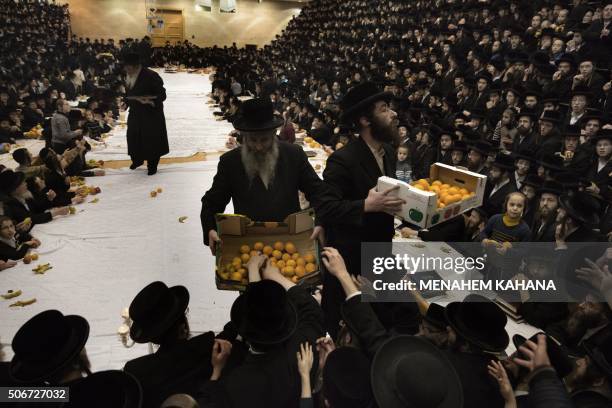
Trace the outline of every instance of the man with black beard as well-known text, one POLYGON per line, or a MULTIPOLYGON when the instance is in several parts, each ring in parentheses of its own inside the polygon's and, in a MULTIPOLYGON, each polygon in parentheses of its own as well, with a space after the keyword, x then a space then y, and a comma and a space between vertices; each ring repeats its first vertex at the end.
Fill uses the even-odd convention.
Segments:
POLYGON ((556 225, 557 211, 559 204, 559 197, 562 193, 562 186, 558 183, 554 181, 545 181, 542 186, 538 191, 540 196, 539 205, 534 217, 534 222, 531 228, 532 232, 532 240, 535 242, 554 242, 556 225))
POLYGON ((518 153, 519 151, 536 150, 535 141, 535 136, 533 132, 533 125, 537 117, 534 112, 527 109, 523 109, 518 116, 517 134, 513 142, 512 149, 512 153, 518 153))
MULTIPOLYGON (((232 123, 242 136, 242 145, 222 155, 211 187, 202 198, 201 220, 204 236, 204 243, 209 246, 213 254, 220 239, 216 229, 215 214, 224 212, 229 200, 233 201, 234 213, 244 215, 255 221, 283 221, 288 215, 300 211, 299 191, 305 193, 307 199, 315 208, 322 203, 325 193, 330 190, 316 174, 302 148, 296 145, 281 142, 276 139, 276 129, 283 124, 283 120, 273 114, 272 103, 266 99, 253 99, 243 103, 242 114, 232 123)), ((312 238, 317 237, 322 227, 316 227, 312 238)))
MULTIPOLYGON (((393 196, 392 190, 376 191, 377 179, 382 176, 395 177, 396 155, 391 143, 398 139, 397 114, 388 106, 392 95, 387 92, 381 92, 374 83, 368 82, 357 85, 349 90, 341 102, 342 121, 347 124, 352 124, 360 134, 355 141, 336 151, 329 157, 323 176, 326 183, 344 200, 330 203, 334 214, 339 214, 332 221, 324 224, 328 246, 336 248, 345 260, 349 273, 356 275, 361 275, 361 242, 391 242, 394 234, 394 217, 390 215, 400 210, 404 201, 393 196)), ((322 304, 326 319, 326 329, 334 338, 339 329, 340 307, 344 300, 344 293, 338 279, 327 273, 324 277, 324 286, 322 304)))

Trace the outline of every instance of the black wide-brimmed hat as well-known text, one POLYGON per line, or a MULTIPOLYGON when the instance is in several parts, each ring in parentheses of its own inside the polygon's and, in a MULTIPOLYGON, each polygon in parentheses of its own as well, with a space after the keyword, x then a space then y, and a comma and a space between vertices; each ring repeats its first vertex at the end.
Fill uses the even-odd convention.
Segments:
POLYGON ((581 130, 579 126, 577 125, 573 125, 567 124, 564 128, 562 133, 564 138, 569 137, 579 138, 581 135, 581 130))
POLYGON ((256 98, 244 102, 236 119, 232 122, 235 129, 239 131, 248 131, 253 132, 271 130, 282 126, 284 120, 279 116, 275 115, 273 106, 270 100, 263 98, 256 98))
POLYGON ((145 343, 154 340, 165 333, 168 329, 172 327, 185 312, 189 302, 189 291, 183 286, 168 287, 164 282, 156 281, 148 285, 139 292, 131 303, 129 309, 129 313, 132 323, 130 330, 130 335, 133 340, 138 343, 145 343))
POLYGON ((526 186, 524 185, 535 187, 533 188, 537 189, 542 185, 543 181, 542 179, 535 174, 528 174, 522 184, 522 186, 526 186))
POLYGON ((381 91, 375 83, 371 82, 365 82, 350 89, 341 101, 340 106, 342 112, 341 119, 344 122, 349 121, 354 118, 355 115, 361 113, 363 109, 380 100, 390 101, 393 96, 392 93, 381 91))
POLYGON ((548 110, 544 110, 546 111, 543 111, 539 119, 541 121, 546 121, 554 124, 558 124, 561 120, 560 115, 558 111, 548 110))
POLYGON ((446 356, 431 343, 421 338, 407 335, 401 335, 390 338, 382 344, 373 359, 371 371, 371 379, 372 389, 378 406, 388 408, 403 408, 408 407, 431 408, 458 408, 463 407, 463 391, 459 376, 446 356))
POLYGON ((491 167, 496 167, 502 170, 509 171, 514 170, 515 167, 514 158, 510 155, 502 153, 498 153, 495 157, 494 161, 491 163, 491 167))
POLYGON ((492 149, 492 144, 486 141, 479 140, 468 146, 470 151, 471 150, 472 150, 477 152, 485 156, 489 154, 492 149))
POLYGON ((25 178, 24 173, 20 172, 15 172, 11 170, 6 170, 0 173, 0 191, 6 193, 10 193, 14 191, 22 183, 25 178))
POLYGON ((88 376, 67 384, 70 388, 69 402, 62 406, 66 408, 140 408, 142 405, 142 389, 137 379, 132 375, 126 372, 117 370, 104 371, 96 372, 88 376))
POLYGON ((546 193, 553 194, 559 196, 563 193, 563 185, 562 185, 556 181, 552 180, 549 181, 544 181, 541 186, 537 189, 539 195, 540 194, 546 193))
POLYGON ((505 350, 509 343, 509 336, 505 329, 507 318, 505 314, 494 302, 483 296, 475 294, 470 294, 461 302, 453 302, 446 306, 446 317, 450 325, 455 331, 460 336, 468 342, 477 346, 483 350, 491 352, 499 352, 505 350))
POLYGON ((571 96, 572 97, 581 95, 587 97, 587 99, 591 98, 593 97, 593 93, 591 92, 590 88, 585 85, 580 84, 575 87, 574 87, 570 94, 571 96))
POLYGON ((452 148, 451 146, 451 151, 459 151, 466 152, 468 151, 468 147, 466 143, 462 140, 457 140, 455 141, 454 142, 452 148))
POLYGON ((560 171, 564 170, 563 160, 559 155, 549 154, 544 156, 539 160, 538 164, 546 169, 554 171, 560 171))
POLYGON ((588 193, 582 191, 578 191, 571 195, 562 195, 559 200, 561 206, 567 214, 570 217, 580 224, 593 228, 599 224, 600 219, 598 214, 599 214, 601 207, 600 202, 595 197, 588 193))
MULTIPOLYGON (((547 335, 546 334, 547 351, 552 367, 554 368, 559 378, 563 378, 571 372, 573 368, 573 364, 567 353, 556 340, 547 335)), ((513 343, 517 350, 528 340, 523 336, 519 334, 515 334, 512 338, 513 343)), ((537 338, 538 334, 545 334, 543 333, 537 333, 530 338, 531 341, 537 344, 537 338)))
POLYGON ((597 141, 606 139, 612 141, 612 130, 610 129, 600 129, 595 136, 591 139, 593 143, 596 143, 597 141))
POLYGON ((535 153, 536 153, 534 149, 529 147, 522 147, 524 148, 520 148, 518 152, 513 154, 512 157, 516 160, 520 159, 525 160, 526 160, 532 163, 536 161, 535 157, 535 153))
POLYGON ((84 347, 89 335, 89 324, 83 317, 76 315, 64 315, 56 310, 47 310, 36 315, 29 320, 18 330, 13 339, 12 344, 14 355, 9 368, 9 374, 12 380, 21 383, 41 383, 59 372, 74 361, 84 347))
POLYGON ((123 65, 136 66, 141 64, 141 56, 136 53, 130 52, 124 54, 121 59, 123 65))
POLYGON ((353 347, 339 347, 328 355, 323 371, 323 385, 322 392, 325 399, 330 402, 331 406, 338 407, 345 407, 366 408, 371 407, 374 399, 370 382, 371 374, 371 369, 370 360, 359 350, 353 347))
POLYGON ((249 342, 267 345, 281 343, 289 339, 296 329, 298 321, 296 308, 288 299, 284 288, 278 283, 268 280, 263 280, 248 285, 244 293, 235 300, 232 306, 230 316, 240 335, 249 342))
POLYGON ((435 303, 430 303, 427 310, 426 314, 423 316, 423 320, 436 327, 441 330, 445 330, 448 323, 445 316, 445 307, 435 303))
POLYGON ((538 115, 537 114, 534 110, 526 108, 523 108, 517 115, 517 119, 521 117, 522 117, 526 116, 530 118, 532 122, 534 122, 538 119, 538 115))
POLYGON ((612 338, 608 338, 607 341, 604 341, 597 345, 591 343, 591 341, 587 340, 583 343, 583 349, 590 358, 593 364, 597 366, 608 379, 608 381, 612 381, 612 338))

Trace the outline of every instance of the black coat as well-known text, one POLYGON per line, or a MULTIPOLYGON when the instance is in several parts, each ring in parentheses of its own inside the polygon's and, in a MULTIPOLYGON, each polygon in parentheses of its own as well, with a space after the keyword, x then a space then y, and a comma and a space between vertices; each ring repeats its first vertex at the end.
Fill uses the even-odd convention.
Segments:
POLYGON ((38 203, 34 200, 28 200, 26 201, 29 208, 27 208, 17 200, 11 197, 6 201, 4 203, 5 214, 11 217, 15 223, 20 223, 29 217, 32 221, 32 225, 46 223, 52 220, 52 216, 50 212, 44 212, 44 207, 42 203, 38 203))
POLYGON ((599 194, 605 196, 608 189, 608 185, 610 177, 609 174, 612 173, 612 160, 608 161, 604 167, 598 172, 598 159, 595 157, 594 162, 589 162, 590 166, 587 172, 586 176, 588 180, 593 182, 597 185, 600 190, 599 194))
POLYGON ((15 248, 0 240, 0 259, 4 261, 11 260, 18 260, 23 258, 29 250, 30 246, 23 243, 32 239, 32 237, 28 234, 18 234, 16 238, 16 242, 17 246, 15 248))
POLYGON ((542 227, 542 223, 535 221, 531 227, 532 233, 532 242, 555 242, 555 232, 556 230, 555 215, 544 222, 544 226, 542 227), (540 226, 542 229, 540 231, 540 226))
POLYGON ((506 212, 503 206, 505 199, 508 194, 516 191, 516 185, 510 181, 490 196, 493 187, 492 183, 487 183, 484 194, 484 200, 483 205, 487 213, 491 216, 497 214, 506 212))
POLYGON ((163 102, 166 98, 166 93, 161 77, 155 72, 146 68, 142 68, 133 88, 127 91, 127 96, 156 96, 155 106, 146 105, 128 99, 129 113, 127 121, 127 131, 128 153, 135 161, 159 158, 169 152, 169 148, 165 118, 163 108, 163 102))
POLYGON ((171 395, 178 393, 192 394, 199 388, 200 384, 208 380, 212 372, 212 367, 210 363, 214 336, 214 332, 209 332, 181 341, 173 346, 167 347, 162 346, 156 353, 147 355, 128 361, 123 369, 136 377, 142 386, 144 397, 143 408, 152 407, 158 408, 164 400, 171 395))
POLYGON ((309 162, 307 157, 301 147, 283 142, 278 142, 279 153, 275 177, 270 188, 266 189, 260 178, 256 176, 251 183, 246 174, 241 157, 241 146, 222 155, 219 162, 212 186, 202 198, 201 222, 204 234, 204 243, 208 246, 208 232, 212 229, 216 229, 215 214, 224 212, 231 198, 234 208, 234 213, 244 215, 255 221, 282 221, 289 215, 301 210, 297 191, 302 191, 315 209, 322 200, 329 189, 317 175, 309 162))
MULTIPOLYGON (((227 402, 225 406, 236 408, 244 407, 255 408, 262 408, 281 407, 285 408, 298 407, 300 398, 300 378, 297 370, 296 355, 300 344, 306 342, 314 345, 317 338, 326 335, 323 326, 323 315, 319 306, 312 296, 300 286, 295 286, 287 292, 288 299, 295 306, 298 317, 298 323, 295 332, 285 343, 263 354, 255 354, 249 353, 241 364, 229 373, 223 380, 224 396, 227 402)), ((314 358, 311 378, 317 372, 318 366, 317 352, 313 348, 314 358)))

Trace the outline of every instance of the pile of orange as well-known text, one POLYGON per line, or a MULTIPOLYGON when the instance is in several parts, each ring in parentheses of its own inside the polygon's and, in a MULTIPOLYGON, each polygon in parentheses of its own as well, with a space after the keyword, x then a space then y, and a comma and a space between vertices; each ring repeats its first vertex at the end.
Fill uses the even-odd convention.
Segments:
POLYGON ((277 241, 271 245, 267 245, 262 242, 257 242, 253 244, 252 248, 246 244, 240 246, 240 254, 232 259, 232 262, 218 267, 217 272, 222 279, 228 280, 239 281, 244 284, 248 284, 248 273, 246 265, 252 256, 262 254, 268 257, 271 264, 279 268, 280 272, 287 278, 296 283, 301 278, 317 270, 315 255, 309 254, 301 255, 297 250, 296 246, 291 242, 285 242, 277 241))
POLYGON ((303 142, 311 148, 321 148, 321 145, 312 138, 313 137, 305 137, 303 142))
POLYGON ((437 208, 443 208, 451 204, 456 203, 473 196, 475 193, 465 188, 445 183, 439 180, 435 180, 430 183, 427 179, 420 179, 410 184, 416 188, 425 191, 434 192, 437 196, 437 208))

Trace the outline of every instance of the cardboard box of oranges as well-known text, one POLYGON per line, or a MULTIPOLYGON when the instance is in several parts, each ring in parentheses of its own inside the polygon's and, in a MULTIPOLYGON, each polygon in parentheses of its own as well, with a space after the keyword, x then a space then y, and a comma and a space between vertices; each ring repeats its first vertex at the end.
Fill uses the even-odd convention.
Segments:
POLYGON ((216 253, 216 272, 215 276, 217 288, 221 290, 244 290, 248 282, 248 273, 246 265, 252 255, 259 253, 266 255, 272 263, 276 265, 284 276, 295 283, 310 287, 320 283, 320 264, 318 243, 310 239, 314 226, 314 214, 311 209, 297 213, 291 214, 282 222, 255 222, 245 216, 230 214, 218 214, 216 219, 218 232, 222 242, 216 253))
POLYGON ((440 163, 435 163, 430 168, 430 178, 417 180, 410 184, 388 177, 379 177, 377 187, 377 191, 384 191, 399 184, 400 188, 395 194, 406 201, 401 211, 395 215, 410 223, 423 228, 428 228, 453 218, 462 213, 476 207, 482 205, 486 180, 486 176, 440 163))

